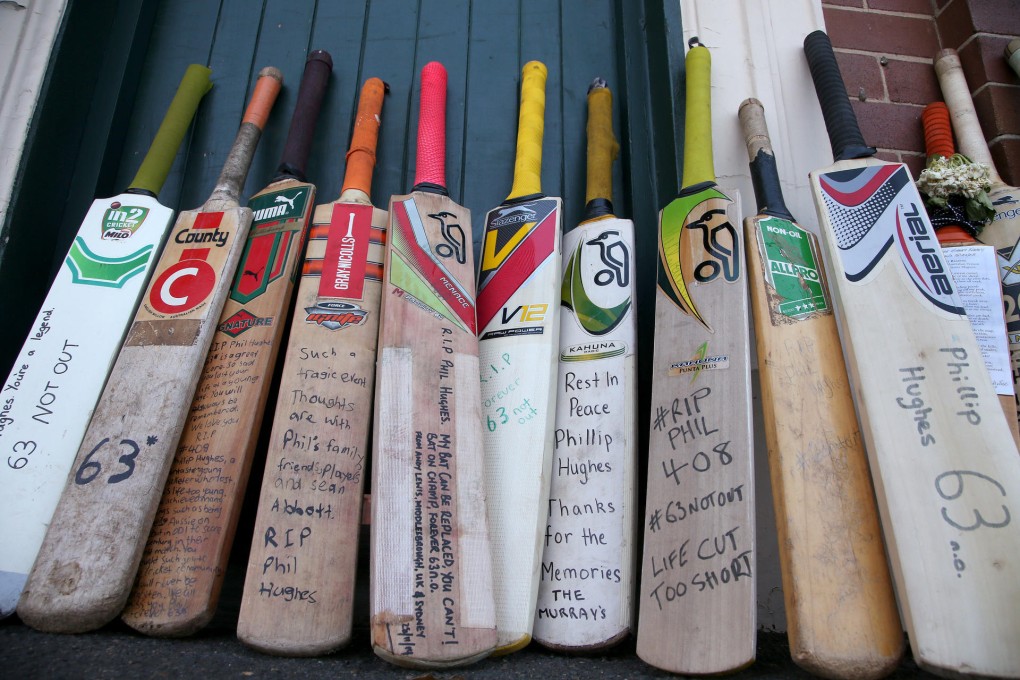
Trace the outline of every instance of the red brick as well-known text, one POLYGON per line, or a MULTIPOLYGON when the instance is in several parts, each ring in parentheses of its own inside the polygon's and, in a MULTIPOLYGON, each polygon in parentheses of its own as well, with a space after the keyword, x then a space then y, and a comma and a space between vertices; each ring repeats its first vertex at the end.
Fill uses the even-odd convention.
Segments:
POLYGON ((972 18, 975 32, 981 32, 1013 36, 1020 34, 1020 4, 1015 0, 967 0, 972 18))
MULTIPOLYGON (((974 34, 974 29, 967 0, 951 0, 948 6, 939 13, 936 20, 942 47, 957 49, 974 34)), ((933 52, 930 56, 935 56, 933 52)))
POLYGON ((845 6, 852 7, 863 8, 863 0, 824 0, 823 5, 845 6))
POLYGON ((929 63, 908 62, 894 59, 890 59, 885 68, 885 77, 890 101, 894 102, 926 105, 934 101, 942 101, 941 90, 933 66, 929 63))
POLYGON ((981 126, 987 138, 993 138, 1005 134, 1020 135, 1020 109, 1017 105, 1020 100, 1020 87, 992 84, 987 86, 974 97, 974 103, 981 126))
POLYGON ((854 111, 857 115, 864 138, 869 145, 886 149, 892 149, 923 153, 924 149, 923 134, 920 117, 923 107, 914 105, 877 102, 862 102, 851 100, 854 111))
POLYGON ((932 58, 939 46, 934 20, 848 10, 830 7, 822 7, 828 33, 834 47, 869 51, 881 54, 896 54, 932 58))
POLYGON ((928 16, 933 16, 933 8, 930 0, 869 0, 868 7, 873 10, 881 10, 920 14, 928 16))
POLYGON ((837 61, 849 96, 857 100, 862 87, 867 100, 886 101, 880 64, 877 57, 853 53, 836 52, 837 61))
POLYGON ((1002 35, 1015 36, 1020 33, 1020 4, 1015 0, 954 0, 938 15, 937 22, 943 46, 957 49, 973 35, 981 32, 1002 35))
POLYGON ((908 166, 915 181, 919 176, 921 172, 926 166, 926 157, 923 153, 901 152, 900 154, 901 158, 900 160, 908 166))
POLYGON ((1004 182, 1012 186, 1020 186, 1020 139, 1014 138, 1000 139, 989 147, 996 167, 1004 182))
POLYGON ((1004 56, 1004 49, 1011 39, 1007 36, 1000 36, 978 35, 958 51, 964 72, 971 90, 976 90, 987 82, 1010 84, 1020 84, 1020 79, 1010 67, 1004 56))

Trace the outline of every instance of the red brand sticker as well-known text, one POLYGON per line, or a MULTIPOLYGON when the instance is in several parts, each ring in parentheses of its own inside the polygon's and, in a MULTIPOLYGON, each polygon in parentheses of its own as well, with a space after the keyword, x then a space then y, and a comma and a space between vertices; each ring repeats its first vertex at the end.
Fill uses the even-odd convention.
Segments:
POLYGON ((183 252, 182 259, 167 268, 152 283, 149 297, 149 301, 153 309, 162 314, 177 314, 189 311, 204 301, 216 285, 217 277, 216 271, 203 259, 196 258, 197 249, 183 252))
POLYGON ((333 207, 318 294, 321 297, 335 297, 353 299, 362 299, 367 265, 367 259, 371 230, 373 207, 366 205, 337 204, 333 207))
POLYGON ((210 213, 201 213, 197 215, 192 227, 194 229, 215 229, 221 224, 224 214, 223 212, 212 212, 210 213))

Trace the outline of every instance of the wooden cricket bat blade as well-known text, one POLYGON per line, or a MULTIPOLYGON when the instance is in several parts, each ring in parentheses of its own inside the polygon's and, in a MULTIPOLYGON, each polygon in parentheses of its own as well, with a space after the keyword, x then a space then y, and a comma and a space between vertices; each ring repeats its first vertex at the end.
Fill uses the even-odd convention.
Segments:
POLYGON ((265 653, 290 656, 311 656, 329 653, 346 645, 351 638, 363 493, 372 409, 387 212, 373 207, 368 201, 386 84, 373 77, 362 88, 341 198, 316 207, 299 287, 282 374, 242 597, 237 632, 242 643, 265 653))
POLYGON ((859 131, 828 37, 820 31, 806 37, 805 50, 837 162, 810 175, 848 363, 901 610, 915 661, 924 669, 943 676, 1015 677, 1020 674, 1020 613, 1015 606, 1020 587, 1009 565, 1020 565, 1020 525, 1015 520, 1020 489, 1020 464, 1017 452, 934 232, 906 165, 874 160, 859 131))
POLYGON ((694 38, 686 59, 687 96, 683 190, 660 213, 658 236, 659 245, 647 492, 636 654, 648 663, 669 672, 700 675, 733 672, 754 662, 756 648, 755 531, 748 300, 738 195, 716 185, 712 154, 709 51, 694 38))
POLYGON ((408 195, 390 198, 374 419, 371 584, 371 634, 374 653, 393 664, 418 668, 441 668, 469 664, 490 654, 496 645, 491 555, 486 522, 473 256, 469 210, 451 201, 445 188, 445 126, 446 70, 436 61, 423 67, 415 189, 408 195))
POLYGON ((277 351, 292 296, 294 280, 314 202, 315 186, 303 180, 320 104, 333 66, 330 54, 317 49, 307 58, 290 129, 275 179, 248 201, 253 219, 235 275, 216 327, 145 549, 132 593, 121 617, 131 628, 152 636, 175 637, 190 635, 205 627, 215 614, 273 375, 277 351))
POLYGON ((759 376, 783 583, 783 592, 791 657, 800 667, 818 676, 836 679, 882 678, 898 666, 905 642, 887 562, 861 431, 858 425, 829 292, 816 237, 796 223, 786 207, 760 101, 748 99, 739 110, 759 212, 745 220, 745 245, 758 356, 759 376))
POLYGON ((228 291, 227 278, 235 270, 252 217, 250 209, 237 207, 237 199, 258 140, 282 81, 278 69, 263 69, 243 123, 212 194, 201 209, 181 213, 155 270, 84 438, 18 606, 19 617, 31 627, 50 632, 84 632, 104 625, 120 613, 128 598, 210 342, 228 291))

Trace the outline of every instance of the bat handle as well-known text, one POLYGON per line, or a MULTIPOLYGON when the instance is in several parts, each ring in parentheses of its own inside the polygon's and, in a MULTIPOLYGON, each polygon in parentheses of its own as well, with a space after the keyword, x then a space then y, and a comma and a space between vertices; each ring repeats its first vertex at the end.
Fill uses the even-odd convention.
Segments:
POLYGON ((447 71, 441 63, 433 61, 427 64, 422 68, 421 77, 420 110, 418 127, 415 186, 424 185, 430 189, 446 194, 445 163, 445 134, 447 87, 447 71))
POLYGON ((544 131, 545 89, 547 77, 547 68, 541 61, 529 61, 522 70, 521 100, 513 187, 508 200, 541 193, 541 180, 542 148, 544 131))
POLYGON ((952 124, 958 140, 960 151, 974 162, 986 164, 990 169, 990 178, 993 185, 1003 183, 997 172, 981 127, 961 63, 956 50, 944 49, 935 54, 934 67, 947 105, 951 113, 952 124))
POLYGON ((773 215, 790 221, 794 221, 784 201, 777 166, 768 131, 763 106, 758 99, 749 98, 740 105, 738 113, 750 162, 752 184, 757 201, 758 212, 773 215))
POLYGON ((684 149, 682 186, 687 187, 706 182, 714 182, 715 178, 713 159, 711 119, 711 58, 709 50, 699 42, 697 36, 690 39, 690 49, 685 59, 686 93, 684 149))
POLYGON ((239 130, 212 194, 206 204, 207 209, 226 208, 238 205, 241 188, 247 176, 249 168, 262 132, 282 85, 283 76, 279 70, 273 67, 266 67, 261 70, 253 93, 245 113, 239 130))
POLYGON ((322 101, 329 79, 333 65, 331 55, 323 50, 315 50, 308 55, 299 89, 298 96, 284 148, 282 158, 274 181, 286 178, 295 178, 304 182, 307 163, 311 148, 312 140, 322 101))
POLYGON ((821 30, 810 33, 804 40, 804 47, 809 67, 835 160, 844 160, 874 156, 877 150, 866 145, 848 96, 829 37, 821 30))
POLYGON ((612 128, 612 95, 604 79, 596 77, 589 88, 587 98, 588 104, 587 139, 587 173, 585 221, 613 214, 612 199, 612 164, 620 150, 612 128))
POLYGON ((376 160, 376 151, 381 120, 381 113, 385 95, 389 88, 385 82, 378 78, 370 78, 364 83, 360 95, 351 144, 346 156, 346 169, 341 196, 352 190, 361 191, 366 199, 370 194, 373 173, 376 160))
POLYGON ((926 106, 922 113, 922 120, 927 157, 951 157, 955 152, 951 125, 948 108, 944 102, 932 102, 926 106))
POLYGON ((203 96, 211 89, 212 85, 209 78, 212 70, 202 65, 192 64, 187 69, 167 112, 143 161, 129 187, 129 191, 156 196, 163 186, 172 166, 174 159, 203 96))

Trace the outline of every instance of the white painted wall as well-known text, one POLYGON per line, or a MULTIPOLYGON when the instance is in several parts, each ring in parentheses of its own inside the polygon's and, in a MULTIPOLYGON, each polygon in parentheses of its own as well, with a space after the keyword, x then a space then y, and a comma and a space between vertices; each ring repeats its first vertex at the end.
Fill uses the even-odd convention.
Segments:
POLYGON ((66 0, 0 0, 0 226, 4 223, 30 123, 34 114, 42 84, 45 78, 52 48, 66 7, 66 0))

